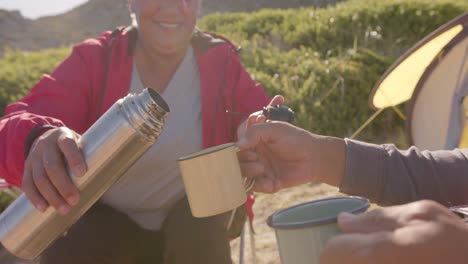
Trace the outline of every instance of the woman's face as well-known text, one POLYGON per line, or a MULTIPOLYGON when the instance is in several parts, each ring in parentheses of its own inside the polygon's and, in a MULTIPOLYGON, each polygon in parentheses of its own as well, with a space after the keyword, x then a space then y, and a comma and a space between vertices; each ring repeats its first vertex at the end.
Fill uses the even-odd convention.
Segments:
POLYGON ((142 41, 144 46, 149 46, 153 49, 157 49, 157 51, 168 54, 176 52, 181 52, 185 50, 189 43, 196 24, 196 19, 199 12, 201 0, 129 0, 129 5, 131 10, 136 16, 139 29, 139 41, 142 41))

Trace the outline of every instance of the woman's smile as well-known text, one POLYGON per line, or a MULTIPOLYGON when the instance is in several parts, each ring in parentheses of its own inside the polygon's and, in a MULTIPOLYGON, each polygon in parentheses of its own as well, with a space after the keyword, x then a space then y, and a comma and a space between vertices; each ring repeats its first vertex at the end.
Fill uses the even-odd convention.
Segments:
POLYGON ((165 28, 169 28, 172 29, 180 27, 183 24, 179 23, 169 23, 159 22, 158 25, 165 28))
POLYGON ((155 24, 160 27, 167 29, 176 29, 182 27, 182 25, 185 23, 181 22, 173 22, 159 21, 155 21, 155 24))

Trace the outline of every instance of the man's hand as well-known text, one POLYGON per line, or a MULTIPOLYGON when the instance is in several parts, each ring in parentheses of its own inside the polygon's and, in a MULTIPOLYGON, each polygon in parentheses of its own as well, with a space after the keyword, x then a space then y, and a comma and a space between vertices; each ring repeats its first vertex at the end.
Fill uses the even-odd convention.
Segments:
POLYGON ((85 174, 87 169, 85 161, 80 147, 78 143, 79 135, 67 128, 57 128, 48 131, 36 139, 26 160, 22 185, 22 189, 34 206, 40 211, 44 211, 51 205, 62 214, 67 214, 71 207, 79 203, 79 191, 72 181, 66 170, 64 161, 67 161, 71 170, 75 176, 79 177, 85 174))
POLYGON ((446 208, 432 201, 418 201, 410 204, 374 210, 360 215, 341 214, 338 219, 339 226, 345 234, 331 239, 322 253, 321 264, 366 264, 370 263, 387 264, 393 263, 406 264, 413 264, 417 263, 432 264, 451 263, 449 264, 468 263, 468 226, 446 208))
MULTIPOLYGON (((240 138, 244 136, 247 129, 251 126, 256 123, 264 123, 266 120, 265 116, 263 115, 263 111, 258 111, 249 115, 249 117, 239 126, 237 130, 237 134, 238 138, 240 138)), ((283 105, 285 100, 284 101, 284 97, 280 95, 276 95, 269 103, 268 106, 272 106, 283 105)))
POLYGON ((242 172, 245 177, 255 178, 256 182, 253 190, 258 192, 273 193, 285 188, 317 180, 332 183, 339 180, 344 173, 345 147, 343 140, 315 135, 302 129, 287 123, 271 121, 271 122, 253 124, 247 131, 245 137, 241 138, 238 145, 241 150, 238 154, 242 172))

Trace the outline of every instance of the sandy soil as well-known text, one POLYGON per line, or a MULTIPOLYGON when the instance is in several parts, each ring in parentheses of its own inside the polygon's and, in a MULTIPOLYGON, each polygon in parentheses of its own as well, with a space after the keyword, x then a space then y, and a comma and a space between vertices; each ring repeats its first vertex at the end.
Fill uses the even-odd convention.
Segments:
POLYGON ((239 248, 240 242, 240 238, 233 241, 231 245, 234 263, 239 264, 280 264, 274 231, 266 223, 267 218, 276 211, 296 204, 322 198, 341 195, 337 191, 337 189, 324 185, 312 185, 308 184, 297 187, 288 189, 272 195, 264 194, 257 194, 256 201, 254 207, 255 216, 253 226, 256 234, 252 238, 248 227, 245 233, 244 262, 239 261, 240 253, 239 248))
MULTIPOLYGON (((240 239, 236 239, 231 243, 232 253, 234 264, 280 264, 276 243, 274 231, 266 224, 266 219, 277 210, 285 208, 292 205, 321 198, 340 195, 335 188, 324 185, 314 185, 308 184, 297 187, 288 189, 272 195, 264 194, 257 194, 256 201, 254 206, 255 216, 253 227, 256 234, 252 237, 247 224, 245 230, 244 262, 240 262, 240 252, 239 247, 240 243, 240 239)), ((16 259, 3 249, 0 252, 0 264, 35 264, 35 262, 16 259)))

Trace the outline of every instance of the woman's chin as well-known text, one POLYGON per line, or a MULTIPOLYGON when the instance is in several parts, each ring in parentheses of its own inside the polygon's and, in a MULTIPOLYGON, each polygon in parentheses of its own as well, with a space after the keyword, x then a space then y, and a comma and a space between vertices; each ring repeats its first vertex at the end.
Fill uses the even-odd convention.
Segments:
POLYGON ((176 41, 172 42, 166 41, 162 43, 161 42, 157 42, 159 43, 153 45, 159 52, 159 53, 168 55, 171 54, 177 54, 185 52, 187 45, 184 45, 182 41, 176 41))
POLYGON ((158 46, 164 47, 170 49, 176 48, 182 46, 184 46, 184 43, 188 42, 190 40, 191 34, 188 37, 187 34, 181 30, 176 30, 172 29, 160 30, 160 29, 152 36, 153 43, 158 44, 158 46))

